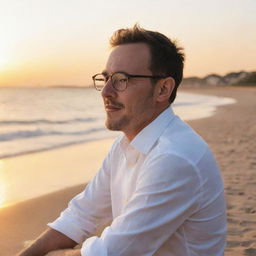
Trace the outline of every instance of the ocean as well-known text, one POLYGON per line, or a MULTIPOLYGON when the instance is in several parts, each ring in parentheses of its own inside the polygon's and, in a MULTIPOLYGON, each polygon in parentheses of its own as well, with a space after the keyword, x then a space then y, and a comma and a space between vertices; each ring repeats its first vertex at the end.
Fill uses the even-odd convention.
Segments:
MULTIPOLYGON (((100 93, 92 88, 0 88, 0 159, 17 156, 18 155, 47 150, 90 141, 117 136, 120 132, 112 132, 106 129, 104 125, 105 121, 105 114, 100 93)), ((210 116, 214 113, 218 105, 230 104, 236 101, 230 98, 223 98, 211 96, 205 96, 180 92, 173 106, 174 112, 186 121, 210 116)))

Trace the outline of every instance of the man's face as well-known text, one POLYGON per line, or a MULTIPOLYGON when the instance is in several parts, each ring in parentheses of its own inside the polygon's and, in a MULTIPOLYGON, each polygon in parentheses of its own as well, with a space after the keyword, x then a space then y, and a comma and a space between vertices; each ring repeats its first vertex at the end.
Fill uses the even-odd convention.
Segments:
MULTIPOLYGON (((111 84, 111 78, 102 90, 102 95, 107 115, 106 123, 107 129, 114 130, 123 131, 130 140, 134 138, 136 134, 151 122, 156 116, 155 105, 156 107, 156 101, 154 95, 155 90, 149 78, 130 78, 126 90, 120 92, 115 90, 111 84)), ((129 74, 144 75, 153 75, 149 68, 151 59, 149 47, 143 43, 135 43, 133 44, 127 44, 116 47, 111 53, 107 62, 105 72, 109 75, 119 71, 125 72, 129 74)))

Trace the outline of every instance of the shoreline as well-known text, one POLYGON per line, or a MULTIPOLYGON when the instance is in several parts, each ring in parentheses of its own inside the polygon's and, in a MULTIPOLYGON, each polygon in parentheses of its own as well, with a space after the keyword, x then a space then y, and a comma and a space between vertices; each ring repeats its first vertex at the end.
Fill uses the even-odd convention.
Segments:
MULTIPOLYGON (((256 88, 224 87, 215 87, 213 88, 181 88, 180 92, 187 92, 224 97, 230 97, 236 99, 237 103, 228 105, 218 106, 214 115, 210 117, 189 121, 188 122, 207 142, 210 146, 214 154, 221 169, 225 185, 228 211, 228 241, 225 256, 252 255, 256 255, 256 208, 255 204, 256 198, 256 161, 255 152, 256 144, 255 140, 256 132, 256 125, 255 114, 256 104, 255 100, 256 92, 256 88)), ((88 180, 84 179, 82 181, 83 185, 78 185, 66 188, 55 192, 31 199, 0 209, 0 223, 1 227, 0 238, 0 242, 1 250, 0 255, 5 256, 14 254, 23 247, 24 242, 28 240, 34 239, 46 228, 46 224, 56 218, 59 214, 61 210, 65 208, 69 200, 83 189, 88 180)), ((98 159, 104 155, 104 151, 100 157, 99 149, 105 148, 106 151, 112 142, 99 141, 94 150, 88 149, 91 155, 86 162, 85 159, 84 145, 77 145, 55 150, 52 151, 56 155, 52 158, 59 156, 58 162, 67 157, 72 158, 71 162, 83 171, 85 166, 88 170, 93 161, 100 161, 92 158, 97 153, 98 159), (79 151, 82 156, 78 160, 74 160, 79 151), (69 149, 73 146, 73 150, 69 149)), ((49 160, 49 155, 51 151, 46 151, 38 154, 44 154, 43 162, 49 160)), ((35 158, 37 153, 29 156, 27 160, 35 158)))
MULTIPOLYGON (((37 106, 38 108, 38 113, 42 112, 39 116, 35 115, 32 119, 24 117, 29 115, 31 109, 26 107, 17 115, 21 115, 21 118, 16 115, 13 116, 12 120, 9 120, 7 116, 1 114, 2 120, 3 118, 2 127, 3 133, 0 139, 0 145, 2 146, 0 154, 0 161, 10 158, 27 155, 40 152, 55 150, 76 145, 80 145, 92 141, 100 140, 105 138, 116 137, 117 132, 109 132, 104 126, 104 115, 99 118, 92 117, 90 113, 88 113, 88 108, 84 113, 80 112, 79 114, 80 118, 73 118, 67 114, 66 118, 57 116, 61 116, 65 113, 58 112, 56 117, 47 118, 44 107, 37 106), (54 133, 60 134, 55 137, 54 133), (85 122, 79 124, 80 121, 85 122), (61 139, 60 135, 64 135, 61 139), (86 119, 84 115, 87 115, 86 119)), ((179 115, 185 121, 194 120, 211 116, 219 105, 229 104, 234 102, 234 100, 230 98, 218 97, 196 94, 191 95, 187 93, 181 92, 178 95, 173 105, 174 112, 179 115)), ((30 101, 30 97, 32 92, 27 95, 29 103, 30 101)), ((97 101, 102 102, 98 96, 97 101)), ((100 110, 99 109, 94 113, 97 116, 96 112, 100 110)), ((32 112, 32 116, 36 114, 32 112)), ((14 106, 19 107, 14 104, 14 106)))
POLYGON ((2 166, 2 176, 0 172, 0 183, 1 195, 4 200, 0 206, 0 210, 27 200, 49 194, 63 189, 72 187, 82 183, 87 183, 94 175, 99 168, 103 159, 114 140, 113 138, 109 138, 70 146, 48 151, 44 151, 0 160, 0 169, 2 166), (24 191, 24 188, 31 188, 32 192, 28 189, 24 191))
MULTIPOLYGON (((80 163, 83 157, 89 162, 88 151, 88 147, 92 147, 96 150, 101 146, 94 146, 101 144, 110 146, 119 133, 111 134, 105 138, 89 139, 83 142, 76 142, 63 145, 57 145, 51 148, 18 153, 17 155, 11 155, 7 157, 0 158, 0 209, 33 198, 79 184, 81 180, 89 181, 97 169, 89 165, 91 175, 84 176, 85 170, 81 167, 79 171, 75 171, 74 176, 76 179, 67 180, 70 170, 67 166, 72 168, 72 164, 66 158, 70 158, 76 162, 80 163), (38 177, 41 181, 36 188, 32 187, 31 191, 23 189, 29 187, 31 183, 37 183, 38 177), (66 155, 63 165, 54 160, 66 155), (76 153, 71 152, 84 152, 82 157, 77 158, 76 153), (45 166, 44 170, 38 166, 45 166), (47 163, 53 163, 53 165, 45 164, 47 163), (67 156, 67 150, 69 153, 67 156), (65 178, 59 178, 63 176, 65 178), (29 176, 29 182, 27 181, 29 176)), ((192 96, 190 89, 189 92, 183 90, 180 92, 182 101, 177 95, 177 106, 173 106, 174 112, 187 122, 213 116, 219 106, 223 106, 229 104, 233 104, 237 101, 233 98, 221 97, 217 97, 207 94, 208 95, 197 94, 192 91, 192 96)), ((99 154, 98 162, 101 162, 107 152, 107 146, 105 150, 99 154)))

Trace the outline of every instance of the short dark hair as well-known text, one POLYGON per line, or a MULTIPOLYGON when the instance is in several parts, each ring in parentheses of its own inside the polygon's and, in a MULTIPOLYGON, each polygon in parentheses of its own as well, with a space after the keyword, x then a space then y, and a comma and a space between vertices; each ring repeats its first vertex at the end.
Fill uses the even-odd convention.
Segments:
POLYGON ((135 43, 146 43, 150 48, 151 56, 151 60, 150 69, 154 75, 171 76, 175 81, 175 86, 169 100, 170 104, 175 100, 178 86, 181 82, 183 77, 184 57, 183 48, 177 46, 176 42, 170 39, 164 35, 158 32, 146 30, 135 24, 133 28, 121 29, 117 30, 112 36, 110 40, 110 45, 113 47, 124 44, 135 43))

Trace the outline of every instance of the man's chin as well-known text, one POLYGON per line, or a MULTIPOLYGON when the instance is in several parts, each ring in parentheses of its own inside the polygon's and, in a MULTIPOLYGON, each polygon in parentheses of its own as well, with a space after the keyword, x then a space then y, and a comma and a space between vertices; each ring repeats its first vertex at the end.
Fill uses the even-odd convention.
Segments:
POLYGON ((124 123, 127 123, 126 120, 111 120, 107 119, 105 123, 106 128, 112 131, 122 131, 124 127, 124 126, 128 126, 124 123))
POLYGON ((120 127, 115 124, 111 123, 107 123, 107 121, 105 125, 106 127, 106 128, 112 131, 120 131, 121 130, 120 127))

